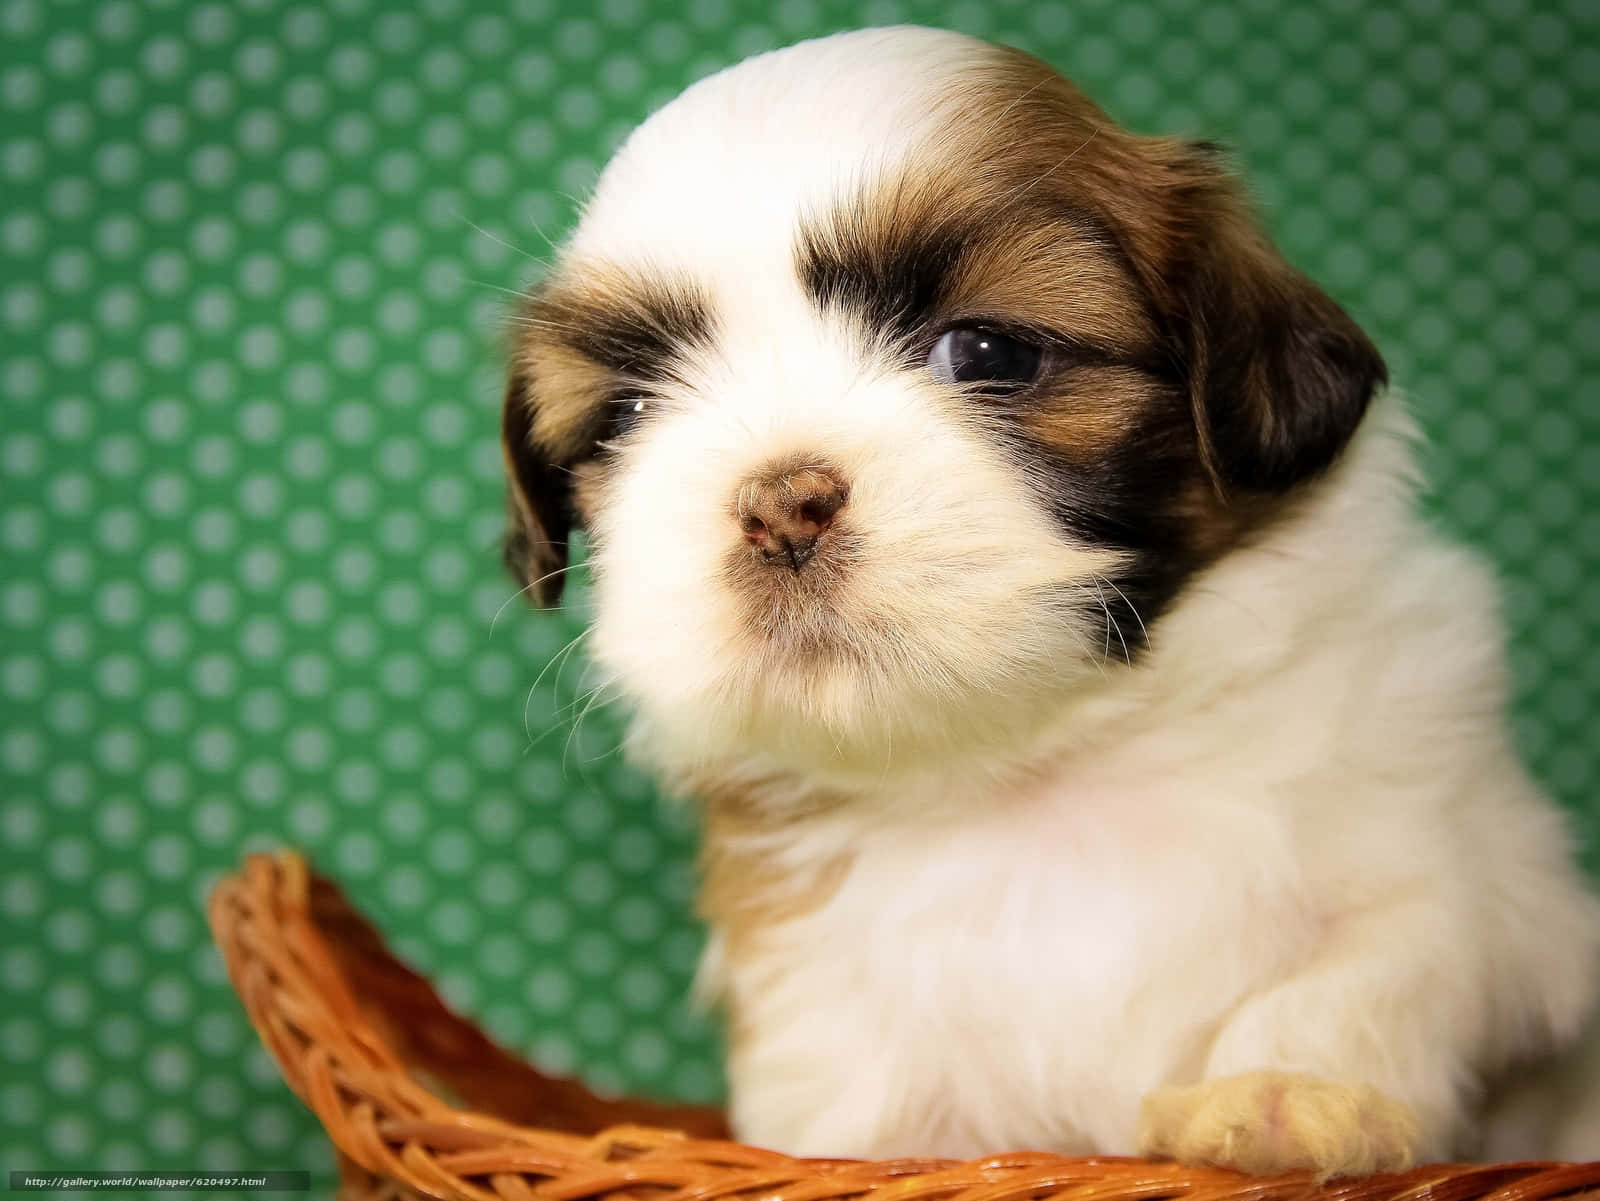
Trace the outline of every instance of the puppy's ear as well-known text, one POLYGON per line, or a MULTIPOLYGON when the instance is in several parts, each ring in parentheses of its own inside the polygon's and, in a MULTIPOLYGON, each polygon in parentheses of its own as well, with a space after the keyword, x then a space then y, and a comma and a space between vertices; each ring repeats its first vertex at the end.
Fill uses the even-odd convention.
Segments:
POLYGON ((568 542, 574 516, 570 473, 538 445, 533 436, 531 402, 526 371, 514 368, 509 381, 503 409, 502 440, 509 484, 508 527, 502 546, 503 561, 513 577, 526 587, 532 599, 543 608, 559 603, 568 562, 568 542))
POLYGON ((1176 301, 1171 331, 1187 370, 1192 410, 1204 458, 1219 490, 1277 494, 1317 475, 1335 460, 1358 426, 1376 389, 1388 378, 1385 365, 1374 345, 1337 303, 1286 261, 1261 230, 1214 145, 1200 143, 1179 145, 1169 194, 1168 263, 1158 288, 1176 301))

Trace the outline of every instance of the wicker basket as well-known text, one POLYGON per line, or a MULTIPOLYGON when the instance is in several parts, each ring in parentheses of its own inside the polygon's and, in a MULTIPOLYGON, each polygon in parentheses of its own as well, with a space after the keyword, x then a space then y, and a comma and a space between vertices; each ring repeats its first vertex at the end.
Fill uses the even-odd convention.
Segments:
POLYGON ((1600 1193, 1600 1164, 1442 1165, 1319 1186, 1303 1175, 1266 1179, 1138 1160, 1014 1153, 966 1163, 937 1160, 857 1161, 799 1159, 725 1140, 723 1117, 715 1110, 600 1099, 575 1082, 547 1078, 491 1042, 473 1025, 449 1011, 423 979, 390 956, 377 932, 297 854, 250 857, 241 872, 220 882, 210 901, 209 918, 234 988, 290 1085, 324 1124, 339 1154, 343 1198, 578 1201, 857 1201, 1167 1201, 1388 1201, 1468 1201, 1475 1198, 1522 1201, 1600 1193))

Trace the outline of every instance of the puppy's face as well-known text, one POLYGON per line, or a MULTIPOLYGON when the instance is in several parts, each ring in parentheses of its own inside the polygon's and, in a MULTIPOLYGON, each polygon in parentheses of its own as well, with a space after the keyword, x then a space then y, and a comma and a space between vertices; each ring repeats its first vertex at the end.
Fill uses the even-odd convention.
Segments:
POLYGON ((837 36, 760 57, 698 84, 640 128, 607 169, 571 243, 520 315, 503 427, 514 502, 508 561, 546 604, 557 598, 569 530, 584 526, 594 549, 597 660, 684 765, 740 755, 793 766, 821 760, 871 771, 906 753, 921 756, 1022 735, 1061 698, 1137 661, 1186 581, 1272 515, 1340 453, 1384 373, 1376 351, 1338 307, 1286 264, 1256 231, 1210 148, 1128 135, 1041 62, 951 34, 901 28, 837 36))

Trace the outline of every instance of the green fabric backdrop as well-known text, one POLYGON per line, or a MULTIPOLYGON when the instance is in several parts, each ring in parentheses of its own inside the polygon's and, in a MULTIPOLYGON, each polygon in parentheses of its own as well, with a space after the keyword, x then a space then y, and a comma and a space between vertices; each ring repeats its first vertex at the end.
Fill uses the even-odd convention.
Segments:
POLYGON ((307 846, 425 970, 507 1042, 603 1085, 699 1099, 720 1092, 716 1032, 683 1001, 700 940, 689 914, 693 829, 618 759, 615 716, 584 709, 582 656, 540 672, 581 628, 582 580, 563 615, 526 613, 499 570, 498 320, 616 143, 644 114, 698 76, 762 48, 839 28, 907 20, 958 27, 1043 54, 1135 128, 1216 136, 1234 145, 1281 243, 1372 330, 1431 433, 1438 522, 1493 555, 1506 577, 1520 744, 1537 773, 1600 842, 1600 395, 1600 42, 1593 0, 1417 0, 966 2, 425 0, 0 2, 0 706, 4 876, 0 892, 0 1168, 313 1167, 325 1184, 331 1156, 245 1025, 210 947, 199 907, 211 881, 249 848, 307 846))

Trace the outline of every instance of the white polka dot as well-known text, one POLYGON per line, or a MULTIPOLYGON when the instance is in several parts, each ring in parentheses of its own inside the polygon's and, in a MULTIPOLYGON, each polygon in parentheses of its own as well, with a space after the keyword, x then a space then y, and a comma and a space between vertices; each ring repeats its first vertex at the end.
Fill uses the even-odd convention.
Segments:
POLYGON ((36 656, 18 656, 6 657, 0 671, 0 687, 8 699, 24 702, 36 700, 43 690, 45 679, 44 667, 36 656))
POLYGON ((245 694, 240 707, 241 719, 246 729, 256 732, 276 731, 283 726, 285 718, 285 706, 281 695, 269 689, 249 689, 245 694))
POLYGON ((230 730, 216 726, 210 726, 198 732, 192 741, 192 752, 197 763, 204 769, 214 772, 225 771, 233 765, 237 749, 237 740, 230 730))
POLYGON ((373 729, 377 720, 377 707, 372 693, 364 688, 341 691, 334 701, 334 720, 341 729, 350 732, 367 732, 373 729))
POLYGON ((151 1019, 162 1025, 176 1025, 189 1019, 192 990, 179 976, 164 976, 151 982, 144 993, 144 1006, 151 1019))
MULTIPOLYGON (((62 955, 81 955, 91 946, 96 934, 94 922, 84 910, 66 909, 53 912, 45 923, 45 942, 54 953, 62 955)), ((79 881, 86 872, 76 874, 61 863, 53 846, 50 867, 52 876, 63 881, 79 881)))
POLYGON ((412 865, 402 864, 390 872, 384 882, 383 889, 384 895, 390 905, 397 909, 406 911, 418 909, 428 902, 431 892, 427 878, 412 865))
POLYGON ((180 1046, 169 1043, 156 1047, 145 1060, 144 1068, 146 1077, 159 1092, 173 1092, 184 1089, 189 1085, 192 1075, 192 1065, 189 1053, 180 1046))
POLYGON ((75 1159, 87 1153, 93 1139, 93 1126, 85 1117, 76 1113, 65 1113, 50 1117, 45 1124, 45 1144, 52 1153, 63 1158, 75 1159))
POLYGON ((143 592, 128 580, 112 580, 101 586, 95 597, 95 610, 102 621, 113 626, 125 627, 134 623, 143 611, 143 592))
POLYGON ((283 285, 283 269, 278 260, 270 255, 259 253, 246 255, 239 266, 238 277, 241 290, 249 296, 261 298, 277 295, 283 285))
POLYGON ((285 42, 301 50, 319 45, 326 40, 328 22, 324 12, 314 8, 298 8, 287 14, 281 26, 285 42))
POLYGON ((98 836, 102 842, 114 847, 126 847, 136 840, 142 827, 142 820, 139 808, 128 800, 113 800, 101 805, 96 816, 98 836))
POLYGON ((332 820, 330 809, 324 801, 318 798, 305 798, 293 804, 289 817, 289 827, 296 839, 308 843, 320 843, 326 836, 332 820))
POLYGON ((151 1147, 170 1155, 186 1151, 193 1142, 193 1121, 186 1112, 169 1109, 155 1112, 149 1119, 146 1127, 151 1147))
POLYGON ((191 613, 198 623, 205 626, 218 626, 226 624, 232 620, 237 610, 237 600, 236 593, 232 586, 222 581, 208 580, 197 586, 191 594, 191 613))
POLYGON ((464 945, 474 938, 478 929, 478 923, 472 908, 459 900, 447 899, 436 906, 430 916, 429 927, 434 936, 447 945, 464 945))
POLYGON ((661 1035, 652 1030, 641 1030, 635 1032, 626 1039, 623 1049, 624 1060, 632 1071, 646 1075, 661 1073, 671 1061, 671 1047, 661 1035))
MULTIPOLYGON (((230 1119, 237 1116, 242 1106, 242 1097, 239 1087, 229 1078, 218 1074, 203 1079, 196 1093, 199 1108, 206 1114, 230 1119)), ((201 1167, 207 1171, 227 1172, 246 1159, 246 1153, 232 1138, 211 1138, 203 1142, 200 1147, 201 1167)))
POLYGON ((109 698, 125 699, 134 695, 143 685, 143 670, 138 660, 127 654, 114 654, 101 659, 96 668, 96 685, 101 694, 109 698))
POLYGON ((363 879, 375 874, 381 859, 381 852, 377 840, 367 832, 357 831, 345 835, 340 839, 335 849, 336 862, 342 876, 353 879, 363 879))

